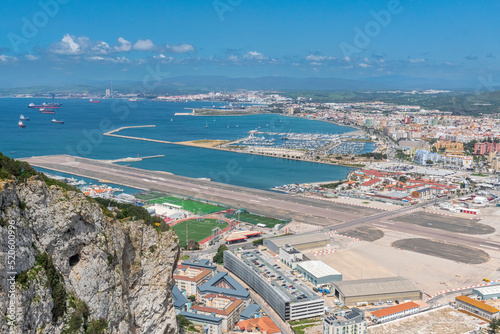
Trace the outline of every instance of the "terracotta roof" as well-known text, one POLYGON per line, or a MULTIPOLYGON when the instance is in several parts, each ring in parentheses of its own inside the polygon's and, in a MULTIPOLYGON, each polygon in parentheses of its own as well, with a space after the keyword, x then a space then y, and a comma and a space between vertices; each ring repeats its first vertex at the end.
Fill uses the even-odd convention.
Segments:
POLYGON ((361 184, 361 186, 370 186, 377 183, 381 181, 380 179, 376 178, 374 179, 373 179, 361 184))
POLYGON ((242 321, 236 324, 241 330, 245 330, 248 332, 254 331, 252 330, 257 329, 261 332, 266 332, 267 334, 280 333, 281 331, 277 325, 268 317, 262 317, 260 318, 254 318, 242 321))
POLYGON ((458 300, 475 307, 483 310, 492 314, 499 312, 500 312, 500 310, 494 307, 489 305, 484 302, 478 301, 467 296, 460 296, 455 298, 458 300))
POLYGON ((182 274, 182 270, 179 274, 174 274, 173 277, 176 280, 180 280, 196 282, 200 281, 202 279, 207 276, 211 274, 211 271, 207 269, 201 270, 200 269, 200 268, 193 267, 182 265, 178 265, 178 269, 189 269, 187 268, 193 269, 199 271, 199 274, 194 277, 192 277, 186 276, 182 274))
POLYGON ((195 305, 191 307, 191 309, 196 310, 200 312, 205 312, 210 314, 213 313, 222 315, 227 316, 233 312, 239 305, 243 303, 244 302, 240 299, 236 299, 235 297, 228 297, 220 295, 218 296, 214 294, 208 294, 203 297, 206 299, 213 298, 217 298, 226 299, 232 302, 225 308, 223 309, 215 308, 217 307, 205 306, 195 305))
POLYGON ((373 316, 380 318, 390 315, 408 310, 419 307, 419 305, 413 302, 409 302, 397 305, 380 310, 372 312, 371 312, 373 316))

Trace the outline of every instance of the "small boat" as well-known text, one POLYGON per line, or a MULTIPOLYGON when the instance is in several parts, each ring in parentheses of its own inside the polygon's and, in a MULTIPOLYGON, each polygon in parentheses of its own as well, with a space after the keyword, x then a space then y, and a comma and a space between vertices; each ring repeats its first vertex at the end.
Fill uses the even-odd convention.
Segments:
POLYGON ((237 128, 240 126, 237 124, 236 127, 237 128))
POLYGON ((208 128, 208 122, 206 122, 206 124, 205 128, 208 128))
POLYGON ((170 121, 171 121, 172 123, 173 119, 172 117, 170 121))
POLYGON ((40 109, 40 113, 49 114, 54 114, 55 112, 55 111, 50 109, 44 108, 40 108, 39 111, 40 109))
POLYGON ((18 124, 19 127, 24 128, 25 128, 25 124, 21 121, 19 121, 18 124))
POLYGON ((127 101, 131 102, 137 102, 137 99, 136 98, 132 98, 127 101))
POLYGON ((100 101, 98 100, 89 99, 91 100, 88 102, 93 103, 100 103, 100 101))
POLYGON ((27 117, 21 114, 20 116, 20 120, 23 121, 29 121, 29 117, 27 117))
POLYGON ((57 124, 64 124, 64 121, 62 120, 58 121, 60 120, 52 119, 51 122, 57 124))

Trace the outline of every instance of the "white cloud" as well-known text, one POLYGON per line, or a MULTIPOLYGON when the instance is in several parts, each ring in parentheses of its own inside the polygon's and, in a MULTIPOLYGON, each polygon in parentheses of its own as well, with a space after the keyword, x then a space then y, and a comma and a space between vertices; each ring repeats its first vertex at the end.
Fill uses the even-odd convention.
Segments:
POLYGON ((365 63, 360 63, 359 66, 363 68, 367 68, 371 66, 365 63))
POLYGON ((155 49, 155 44, 149 39, 145 39, 147 40, 139 40, 133 45, 133 49, 136 50, 147 51, 155 49))
POLYGON ((421 58, 417 59, 413 59, 411 58, 409 59, 410 63, 423 63, 427 60, 421 58))
POLYGON ((90 61, 100 62, 105 63, 129 63, 130 61, 128 58, 124 57, 114 57, 116 58, 109 57, 93 56, 91 57, 87 57, 86 59, 90 61))
POLYGON ((234 55, 232 55, 228 57, 228 60, 234 62, 238 62, 239 60, 238 56, 234 55))
POLYGON ((31 61, 34 61, 39 59, 39 57, 32 55, 29 54, 25 55, 25 58, 31 61))
POLYGON ((75 41, 75 37, 68 34, 66 34, 62 39, 60 42, 56 43, 56 45, 50 50, 53 52, 57 54, 68 55, 76 55, 80 54, 82 47, 75 41))
POLYGON ((318 62, 325 61, 334 60, 338 59, 336 57, 326 56, 322 56, 312 55, 312 54, 308 56, 307 55, 306 60, 313 62, 318 62))
POLYGON ((132 47, 131 42, 128 41, 121 37, 117 39, 120 44, 119 46, 115 46, 114 48, 116 52, 126 52, 130 51, 132 47))
POLYGON ((189 44, 172 45, 168 45, 168 43, 165 47, 164 52, 171 53, 181 53, 194 52, 195 50, 194 46, 189 44))
POLYGON ((3 63, 14 62, 18 60, 16 57, 13 57, 4 55, 0 55, 0 62, 3 63))
POLYGON ((97 42, 96 45, 93 46, 91 50, 93 54, 103 54, 103 55, 107 54, 111 52, 111 48, 110 47, 106 42, 100 41, 101 42, 97 42))
POLYGON ((269 59, 262 53, 260 53, 256 51, 251 51, 247 53, 243 56, 243 58, 251 60, 264 60, 269 59))

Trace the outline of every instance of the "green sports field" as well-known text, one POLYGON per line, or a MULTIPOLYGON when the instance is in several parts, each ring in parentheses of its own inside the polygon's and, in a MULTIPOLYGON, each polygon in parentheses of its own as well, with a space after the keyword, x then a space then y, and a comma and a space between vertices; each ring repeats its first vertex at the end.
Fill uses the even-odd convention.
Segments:
POLYGON ((218 227, 222 230, 228 226, 229 224, 226 222, 219 224, 216 219, 205 219, 201 221, 197 221, 195 218, 190 220, 184 221, 173 226, 172 229, 175 231, 179 238, 179 243, 181 247, 186 247, 186 224, 188 231, 188 238, 193 239, 199 242, 203 240, 212 235, 212 230, 214 227, 218 227))
MULTIPOLYGON (((274 228, 276 224, 282 224, 286 221, 273 218, 257 215, 246 212, 244 212, 239 214, 239 218, 240 221, 256 225, 259 224, 263 224, 270 228, 274 228)), ((232 217, 237 218, 238 218, 237 214, 232 217)))
POLYGON ((166 202, 172 204, 181 206, 185 210, 191 212, 195 214, 204 215, 220 211, 226 209, 223 207, 217 206, 205 203, 192 200, 182 199, 171 196, 167 196, 169 197, 164 197, 150 200, 147 202, 152 203, 164 203, 166 202))

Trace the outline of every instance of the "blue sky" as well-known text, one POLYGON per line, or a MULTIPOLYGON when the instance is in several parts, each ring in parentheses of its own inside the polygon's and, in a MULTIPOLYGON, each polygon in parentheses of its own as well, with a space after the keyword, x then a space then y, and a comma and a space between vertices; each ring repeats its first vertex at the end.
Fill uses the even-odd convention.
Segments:
POLYGON ((77 79, 94 80, 142 80, 149 67, 160 66, 162 72, 172 76, 185 75, 200 75, 249 76, 334 77, 354 79, 387 76, 431 77, 461 80, 499 74, 500 46, 498 38, 500 30, 497 21, 500 5, 499 1, 429 0, 353 0, 349 1, 323 0, 309 1, 287 0, 182 0, 140 1, 53 0, 27 1, 3 0, 0 15, 0 81, 19 81, 20 77, 28 83, 35 83, 42 76, 48 81, 77 79))

